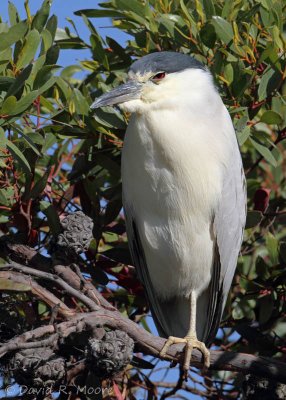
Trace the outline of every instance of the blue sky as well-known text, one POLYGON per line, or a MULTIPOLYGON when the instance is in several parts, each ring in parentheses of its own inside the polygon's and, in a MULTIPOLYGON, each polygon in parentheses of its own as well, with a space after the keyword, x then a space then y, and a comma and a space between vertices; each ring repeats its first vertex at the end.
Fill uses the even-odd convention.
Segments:
MULTIPOLYGON (((77 0, 53 0, 51 10, 51 15, 56 14, 58 18, 58 27, 63 28, 67 25, 72 32, 73 30, 72 26, 67 22, 66 18, 71 18, 75 23, 80 34, 83 39, 88 41, 89 32, 81 17, 74 15, 74 12, 81 9, 98 8, 98 4, 102 2, 102 0, 85 0, 81 1, 77 0)), ((112 21, 107 18, 102 18, 98 19, 92 19, 92 21, 103 37, 109 36, 113 38, 122 45, 127 41, 128 35, 112 27, 112 21)), ((90 50, 62 50, 58 62, 59 65, 64 66, 75 64, 80 60, 90 59, 90 50)), ((8 0, 0 0, 0 14, 4 22, 8 22, 9 19, 8 14, 8 0)), ((22 19, 26 18, 26 14, 24 6, 24 0, 10 0, 17 8, 22 19)), ((30 0, 29 3, 32 14, 36 12, 42 3, 42 0, 30 0)))

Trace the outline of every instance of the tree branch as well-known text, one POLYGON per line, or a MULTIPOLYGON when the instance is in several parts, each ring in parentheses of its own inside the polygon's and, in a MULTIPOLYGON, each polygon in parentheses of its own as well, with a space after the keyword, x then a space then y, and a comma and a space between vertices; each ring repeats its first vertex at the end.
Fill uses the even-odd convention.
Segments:
POLYGON ((36 277, 51 281, 58 285, 66 292, 79 300, 87 306, 94 311, 100 309, 93 301, 78 290, 77 290, 72 287, 61 278, 59 276, 46 272, 45 272, 28 267, 22 265, 14 262, 2 266, 1 269, 15 269, 29 275, 32 275, 36 277))
MULTIPOLYGON (((69 320, 41 327, 14 338, 0 347, 0 358, 9 352, 22 348, 40 347, 43 343, 55 347, 59 337, 66 337, 75 332, 89 331, 90 335, 99 325, 124 331, 136 342, 137 348, 145 354, 151 355, 160 358, 159 354, 166 340, 153 335, 146 331, 134 322, 122 316, 97 290, 91 282, 83 281, 69 266, 53 265, 45 258, 41 269, 36 269, 13 262, 6 265, 5 269, 13 269, 21 272, 4 271, 0 271, 0 278, 27 285, 33 293, 53 307, 58 307, 58 311, 69 320), (69 308, 55 296, 32 279, 30 275, 53 282, 62 288, 65 292, 83 302, 92 312, 86 313, 77 313, 69 308), (46 272, 47 269, 51 270, 53 268, 56 274, 46 272)), ((211 350, 211 370, 224 370, 252 374, 286 383, 286 371, 285 364, 274 359, 246 354, 211 350)), ((32 260, 38 259, 38 254, 27 246, 21 245, 14 245, 12 251, 24 252, 25 262, 31 266, 35 265, 32 260), (19 248, 14 246, 22 246, 19 248)), ((164 359, 178 363, 182 361, 183 344, 172 345, 164 359)), ((201 352, 195 349, 192 356, 192 366, 199 368, 203 367, 201 352)), ((2 290, 16 290, 12 286, 8 288, 3 287, 2 290)), ((178 390, 179 385, 173 389, 178 390)))
POLYGON ((53 263, 51 259, 40 254, 35 250, 29 246, 9 241, 9 237, 5 237, 5 241, 3 238, 0 242, 0 249, 3 254, 17 262, 36 269, 41 271, 48 272, 53 269, 56 273, 59 276, 72 287, 77 290, 82 290, 82 292, 94 302, 110 310, 116 310, 98 291, 91 282, 86 281, 81 289, 81 281, 79 277, 69 266, 53 263))
MULTIPOLYGON (((132 321, 126 318, 119 313, 108 310, 102 309, 88 313, 77 314, 76 316, 56 325, 48 325, 26 333, 13 339, 0 347, 0 357, 10 351, 11 347, 16 346, 18 342, 26 342, 31 339, 40 339, 43 335, 56 333, 61 337, 66 337, 75 332, 89 331, 91 332, 100 325, 115 329, 124 330, 135 342, 138 349, 147 355, 153 355, 160 359, 159 354, 165 342, 165 339, 152 335, 132 321)), ((223 370, 236 372, 240 372, 244 374, 248 373, 286 383, 286 372, 285 363, 272 359, 243 353, 239 353, 211 350, 211 364, 210 369, 215 370, 223 370)), ((170 348, 164 359, 178 363, 182 361, 182 356, 183 344, 178 344, 170 347, 170 348)), ((192 355, 192 366, 199 368, 203 368, 203 362, 201 353, 195 349, 192 355)))
POLYGON ((52 293, 40 285, 30 277, 24 275, 20 273, 9 271, 0 271, 0 282, 0 286, 2 290, 11 291, 24 291, 29 290, 35 295, 50 306, 53 307, 58 306, 58 312, 63 316, 68 318, 75 315, 76 311, 72 310, 52 293), (9 285, 9 281, 13 282, 13 285, 9 285), (17 286, 18 283, 21 286, 17 286), (2 280, 2 286, 1 284, 2 280))

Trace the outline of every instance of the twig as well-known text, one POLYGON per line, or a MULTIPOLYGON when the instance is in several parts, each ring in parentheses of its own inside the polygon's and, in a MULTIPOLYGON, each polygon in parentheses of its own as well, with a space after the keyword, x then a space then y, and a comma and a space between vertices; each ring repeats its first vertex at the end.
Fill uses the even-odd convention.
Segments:
POLYGON ((164 400, 176 394, 178 390, 182 389, 185 377, 185 372, 182 370, 180 370, 180 374, 177 382, 172 388, 172 389, 168 391, 163 393, 161 397, 161 400, 164 400))
POLYGON ((55 334, 47 338, 39 341, 29 342, 24 342, 18 341, 14 342, 10 342, 6 345, 2 346, 0 349, 0 358, 7 353, 22 349, 27 349, 43 347, 52 347, 52 348, 56 347, 58 336, 59 335, 55 334))
MULTIPOLYGON (((187 392, 207 398, 212 398, 213 394, 206 394, 205 391, 199 390, 188 385, 184 382, 182 382, 182 385, 180 389, 181 389, 187 392)), ((157 381, 153 382, 156 387, 166 388, 167 389, 173 389, 166 393, 169 395, 167 397, 163 397, 165 394, 162 395, 160 400, 165 399, 171 396, 167 393, 171 393, 176 387, 178 383, 179 382, 170 382, 160 381, 157 381)), ((176 393, 173 393, 170 395, 174 394, 176 393)))
MULTIPOLYGON (((52 260, 40 254, 35 250, 26 245, 12 243, 8 241, 8 237, 5 237, 5 240, 1 237, 0 246, 0 250, 10 258, 12 257, 16 257, 18 262, 21 262, 30 267, 35 267, 39 270, 47 272, 51 270, 52 266, 52 260)), ((53 268, 56 273, 65 281, 76 290, 80 290, 81 280, 74 271, 73 272, 69 266, 64 266, 56 263, 53 268)), ((83 291, 91 300, 109 310, 116 310, 98 291, 92 283, 83 278, 85 282, 85 285, 83 291)))
POLYGON ((98 305, 99 305, 106 309, 113 311, 119 311, 109 303, 99 292, 93 285, 92 283, 87 281, 82 277, 82 280, 70 267, 58 264, 53 267, 56 273, 71 285, 74 289, 82 291, 89 298, 98 305), (84 287, 82 288, 83 279, 84 281, 84 287))
MULTIPOLYGON (((68 318, 75 315, 75 311, 70 309, 68 306, 59 299, 52 293, 40 285, 30 277, 24 275, 20 273, 9 271, 0 271, 0 280, 9 281, 23 285, 27 287, 27 290, 29 290, 43 301, 52 307, 58 306, 58 312, 62 315, 68 318)), ((16 285, 12 285, 4 288, 4 290, 11 291, 23 290, 20 286, 19 290, 16 285)))
POLYGON ((5 265, 0 269, 15 269, 22 272, 26 274, 32 275, 43 279, 51 281, 58 285, 68 293, 72 296, 76 298, 81 301, 90 308, 90 310, 94 311, 98 310, 98 306, 89 298, 82 293, 72 287, 61 278, 59 276, 46 272, 23 266, 23 265, 13 262, 5 265))

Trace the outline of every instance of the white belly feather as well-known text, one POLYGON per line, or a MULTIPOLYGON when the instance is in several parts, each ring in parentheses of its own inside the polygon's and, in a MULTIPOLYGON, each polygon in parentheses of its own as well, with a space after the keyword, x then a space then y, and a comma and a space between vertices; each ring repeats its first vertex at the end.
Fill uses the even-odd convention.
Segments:
MULTIPOLYGON (((144 250, 151 280, 158 295, 163 299, 171 298, 177 293, 188 296, 193 289, 199 294, 208 286, 211 276, 214 243, 212 235, 212 221, 213 213, 221 194, 223 169, 227 164, 227 152, 228 140, 216 140, 216 135, 224 135, 224 131, 219 119, 210 127, 190 118, 188 132, 180 121, 184 119, 179 116, 176 121, 170 120, 174 114, 167 111, 155 111, 146 115, 132 115, 125 137, 122 161, 122 170, 123 192, 125 203, 132 207, 144 250), (170 130, 171 126, 177 126, 176 132, 170 130), (216 126, 219 132, 214 132, 212 126, 216 126)), ((227 111, 221 108, 222 115, 227 111)))

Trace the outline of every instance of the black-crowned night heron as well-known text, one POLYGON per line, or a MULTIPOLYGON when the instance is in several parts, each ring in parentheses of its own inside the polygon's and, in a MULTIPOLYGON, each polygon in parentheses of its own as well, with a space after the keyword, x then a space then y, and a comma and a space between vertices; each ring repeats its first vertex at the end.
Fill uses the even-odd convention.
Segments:
POLYGON ((125 136, 122 158, 123 203, 126 217, 128 240, 135 265, 146 290, 153 316, 160 335, 168 338, 161 352, 161 356, 165 356, 169 346, 175 343, 186 343, 183 369, 186 371, 189 367, 193 348, 198 348, 203 353, 205 366, 209 366, 210 356, 208 346, 216 334, 233 277, 242 240, 245 221, 245 180, 240 153, 231 119, 214 85, 212 77, 203 65, 190 56, 172 52, 161 52, 147 55, 134 62, 130 69, 128 82, 99 97, 93 104, 92 108, 115 105, 132 114, 125 136))

